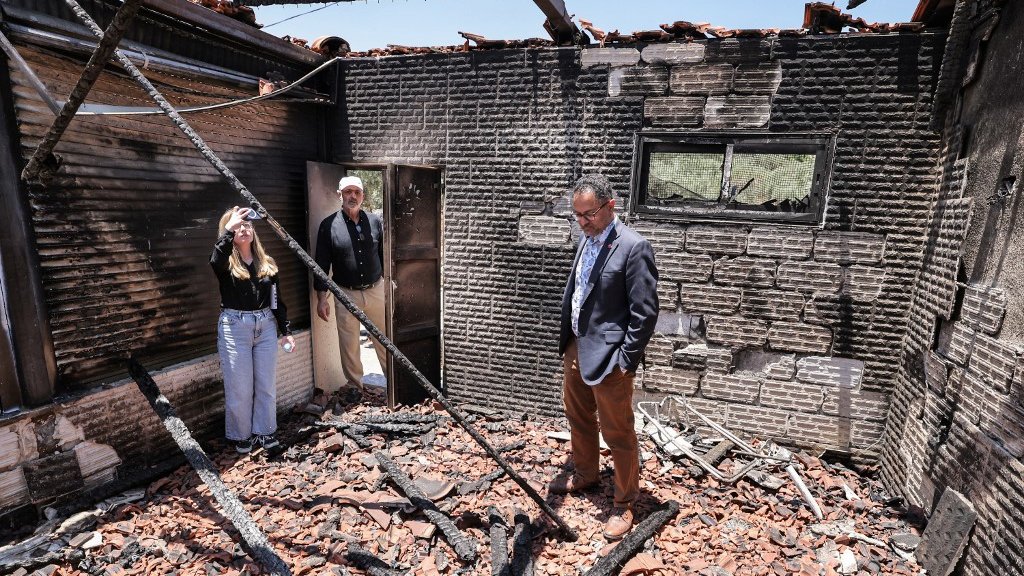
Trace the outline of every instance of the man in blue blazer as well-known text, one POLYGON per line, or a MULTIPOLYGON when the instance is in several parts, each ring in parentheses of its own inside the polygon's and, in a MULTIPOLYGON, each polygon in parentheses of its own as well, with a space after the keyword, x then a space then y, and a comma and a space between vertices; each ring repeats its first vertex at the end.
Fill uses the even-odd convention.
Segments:
POLYGON ((572 203, 575 217, 583 232, 563 296, 559 347, 564 366, 563 400, 571 431, 571 450, 576 473, 555 478, 549 486, 550 492, 561 494, 583 491, 599 482, 599 430, 610 449, 614 467, 614 507, 603 535, 610 540, 621 539, 633 525, 632 507, 639 494, 639 450, 634 425, 632 396, 635 374, 655 328, 659 308, 656 288, 658 276, 652 248, 648 241, 619 221, 615 213, 615 202, 609 181, 604 176, 588 175, 578 179, 572 190, 572 203))

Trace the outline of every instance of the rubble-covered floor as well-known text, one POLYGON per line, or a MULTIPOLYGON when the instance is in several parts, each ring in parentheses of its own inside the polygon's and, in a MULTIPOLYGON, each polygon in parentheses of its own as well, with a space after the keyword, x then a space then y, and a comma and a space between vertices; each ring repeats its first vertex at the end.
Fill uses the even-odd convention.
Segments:
MULTIPOLYGON (((219 444, 211 455, 226 484, 233 489, 295 575, 365 574, 345 559, 349 539, 395 567, 416 575, 491 574, 487 508, 494 505, 512 528, 515 511, 527 512, 535 527, 532 548, 536 574, 568 575, 584 573, 613 548, 601 535, 611 504, 610 468, 604 470, 602 488, 582 495, 547 496, 552 506, 580 535, 574 544, 558 539, 553 525, 517 485, 505 475, 492 481, 498 468, 456 423, 444 417, 426 434, 409 437, 369 434, 373 447, 364 449, 335 429, 320 427, 311 435, 300 433, 321 420, 357 421, 370 414, 386 412, 380 393, 369 393, 359 404, 345 405, 340 397, 315 399, 323 414, 313 404, 287 418, 280 433, 284 449, 239 455, 219 444), (431 493, 431 499, 477 542, 478 559, 470 564, 461 563, 443 536, 391 483, 383 480, 371 452, 385 449, 407 474, 431 493)), ((915 541, 917 531, 902 520, 899 511, 885 507, 880 486, 841 466, 829 465, 814 457, 799 454, 800 472, 821 506, 826 520, 817 522, 782 469, 768 469, 783 485, 773 492, 742 478, 733 486, 691 475, 687 460, 672 461, 659 454, 649 438, 641 437, 643 472, 637 522, 668 499, 680 502, 680 510, 626 567, 621 574, 779 575, 918 574, 919 568, 896 551, 895 541, 915 541)), ((48 543, 49 551, 79 550, 77 559, 41 568, 42 574, 167 575, 264 574, 240 546, 237 532, 218 511, 209 492, 189 466, 149 484, 142 498, 99 513, 97 522, 48 543)), ((569 444, 548 434, 566 431, 557 419, 513 419, 491 414, 472 418, 510 463, 544 495, 546 482, 564 468, 569 444)), ((421 406, 401 412, 437 413, 433 406, 421 406)))

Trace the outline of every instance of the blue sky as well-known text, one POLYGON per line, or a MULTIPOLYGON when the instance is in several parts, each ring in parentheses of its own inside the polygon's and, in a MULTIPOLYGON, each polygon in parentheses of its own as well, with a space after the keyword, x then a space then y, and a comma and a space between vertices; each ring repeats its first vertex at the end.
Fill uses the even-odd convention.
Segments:
MULTIPOLYGON (((472 32, 493 39, 548 38, 542 27, 543 14, 532 0, 368 0, 352 2, 342 2, 270 27, 266 31, 277 36, 290 35, 310 40, 325 35, 340 36, 348 41, 354 50, 361 51, 390 44, 421 46, 458 44, 462 42, 459 31, 472 32)), ((729 28, 800 28, 806 0, 564 0, 570 13, 589 20, 599 29, 624 32, 657 29, 659 24, 682 20, 711 23, 729 28)), ((919 0, 869 0, 849 13, 871 22, 905 22, 910 20, 919 0)), ((324 6, 324 4, 256 7, 257 20, 265 25, 324 6)), ((848 0, 836 0, 836 5, 844 10, 848 0)))

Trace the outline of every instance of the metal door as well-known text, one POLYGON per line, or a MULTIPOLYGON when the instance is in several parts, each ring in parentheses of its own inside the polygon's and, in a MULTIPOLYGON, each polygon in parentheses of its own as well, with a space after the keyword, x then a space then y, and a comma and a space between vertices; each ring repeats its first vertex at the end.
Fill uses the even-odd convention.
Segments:
MULTIPOLYGON (((440 389, 442 357, 441 346, 441 288, 442 172, 439 168, 389 164, 385 181, 384 217, 385 223, 385 254, 390 256, 385 264, 386 273, 390 279, 388 303, 388 334, 398 347, 430 382, 440 389)), ((429 397, 406 370, 397 365, 389 354, 388 363, 389 405, 404 404, 413 405, 429 397)))

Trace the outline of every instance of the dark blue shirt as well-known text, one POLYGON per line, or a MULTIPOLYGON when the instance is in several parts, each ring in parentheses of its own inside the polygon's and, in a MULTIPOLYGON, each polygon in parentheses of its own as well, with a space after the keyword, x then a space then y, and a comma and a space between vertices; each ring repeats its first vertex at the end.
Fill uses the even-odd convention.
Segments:
MULTIPOLYGON (((340 286, 351 289, 365 287, 373 284, 383 276, 383 231, 381 218, 374 214, 360 210, 358 222, 352 220, 341 210, 325 218, 319 226, 315 253, 315 261, 322 269, 331 274, 332 279, 340 286)), ((319 292, 327 291, 327 284, 314 276, 314 289, 319 292)))

